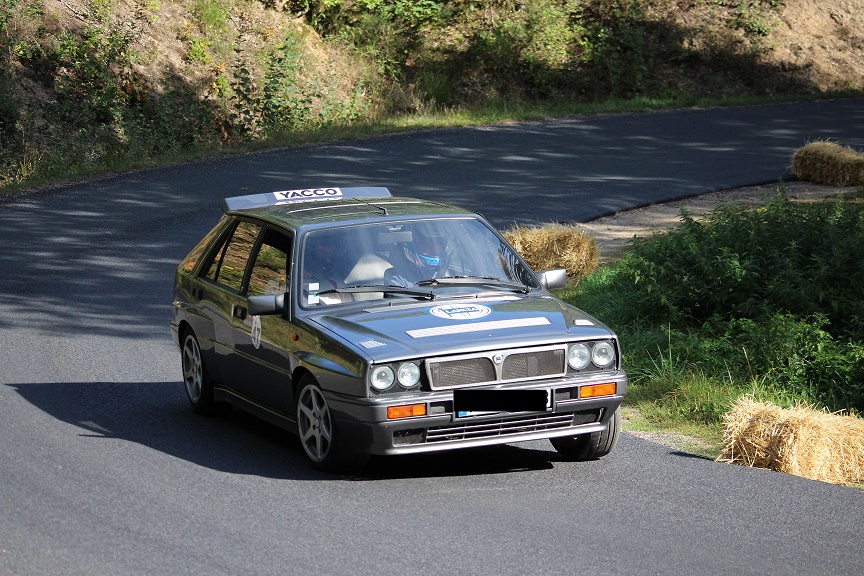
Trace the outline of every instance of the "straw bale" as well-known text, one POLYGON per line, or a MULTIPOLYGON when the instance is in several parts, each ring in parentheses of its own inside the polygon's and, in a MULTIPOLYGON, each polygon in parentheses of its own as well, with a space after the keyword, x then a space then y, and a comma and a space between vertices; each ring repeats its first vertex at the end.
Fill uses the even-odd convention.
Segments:
POLYGON ((830 413, 802 405, 787 410, 769 403, 756 402, 752 397, 742 397, 725 416, 724 446, 718 460, 753 467, 765 468, 817 480, 838 484, 864 483, 864 420, 853 414, 830 413))
POLYGON ((793 174, 801 180, 827 185, 840 186, 851 186, 864 185, 864 153, 858 152, 851 148, 829 141, 814 141, 799 149, 793 154, 791 170, 793 174))
POLYGON ((585 277, 597 268, 599 261, 599 250, 595 239, 586 231, 578 226, 558 224, 550 224, 538 227, 518 226, 503 232, 504 237, 517 250, 533 269, 538 270, 554 268, 565 268, 569 277, 580 279, 585 277))

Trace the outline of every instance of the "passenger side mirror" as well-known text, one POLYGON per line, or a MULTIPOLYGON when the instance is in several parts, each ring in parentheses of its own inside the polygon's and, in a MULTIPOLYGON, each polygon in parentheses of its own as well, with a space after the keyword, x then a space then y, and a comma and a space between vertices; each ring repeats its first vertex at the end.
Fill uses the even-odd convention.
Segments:
POLYGON ((544 288, 548 290, 565 287, 567 284, 567 277, 565 269, 552 269, 548 270, 543 270, 537 273, 539 279, 544 288))
POLYGON ((273 315, 285 313, 285 293, 280 294, 253 296, 248 297, 247 302, 247 310, 249 315, 273 315))

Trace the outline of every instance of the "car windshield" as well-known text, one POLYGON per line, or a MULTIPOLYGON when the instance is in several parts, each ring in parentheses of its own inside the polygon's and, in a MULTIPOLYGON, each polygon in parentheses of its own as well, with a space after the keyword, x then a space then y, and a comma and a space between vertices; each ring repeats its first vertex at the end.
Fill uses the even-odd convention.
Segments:
POLYGON ((433 299, 440 296, 475 296, 479 292, 516 291, 526 292, 539 286, 534 275, 512 248, 482 221, 471 218, 439 218, 427 220, 394 221, 346 226, 308 232, 302 244, 301 268, 302 282, 301 306, 331 305, 348 302, 389 298, 422 298, 433 299))

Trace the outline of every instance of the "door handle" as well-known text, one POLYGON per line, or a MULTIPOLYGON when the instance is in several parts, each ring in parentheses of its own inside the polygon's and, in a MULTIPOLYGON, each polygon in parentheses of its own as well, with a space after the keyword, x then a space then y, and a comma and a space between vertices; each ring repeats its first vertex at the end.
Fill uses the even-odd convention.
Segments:
POLYGON ((245 307, 238 305, 234 305, 232 308, 232 315, 240 320, 244 320, 247 315, 247 310, 245 307))
POLYGON ((204 291, 203 287, 197 286, 199 287, 193 287, 191 291, 193 299, 199 300, 203 299, 204 295, 204 291))

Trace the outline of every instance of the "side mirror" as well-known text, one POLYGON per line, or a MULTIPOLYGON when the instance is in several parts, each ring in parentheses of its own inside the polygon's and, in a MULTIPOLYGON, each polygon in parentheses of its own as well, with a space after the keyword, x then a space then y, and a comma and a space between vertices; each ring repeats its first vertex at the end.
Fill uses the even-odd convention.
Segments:
POLYGON ((247 300, 247 310, 249 315, 273 315, 285 313, 285 294, 250 296, 247 300))
POLYGON ((551 269, 549 270, 543 270, 537 273, 539 279, 544 288, 548 290, 565 287, 568 281, 565 269, 551 269))

